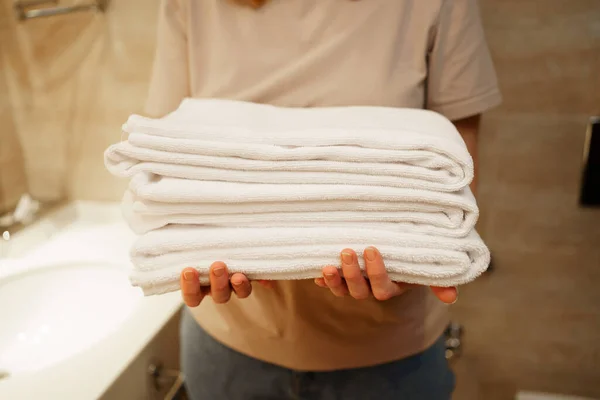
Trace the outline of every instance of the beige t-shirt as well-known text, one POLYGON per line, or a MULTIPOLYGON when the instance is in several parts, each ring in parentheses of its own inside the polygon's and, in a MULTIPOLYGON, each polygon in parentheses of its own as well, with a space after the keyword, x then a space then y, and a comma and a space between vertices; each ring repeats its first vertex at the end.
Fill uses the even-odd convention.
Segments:
MULTIPOLYGON (((158 46, 147 109, 148 115, 161 116, 175 109, 185 96, 222 98, 301 107, 364 105, 422 108, 434 110, 453 120, 480 113, 498 104, 500 100, 495 74, 485 41, 475 0, 273 0, 258 11, 227 0, 164 0, 160 10, 158 46)), ((267 289, 255 283, 250 298, 217 305, 208 298, 192 311, 200 325, 217 340, 249 356, 294 369, 315 371, 367 366, 399 359, 424 350, 441 335, 448 321, 446 307, 424 287, 411 290, 405 294, 385 302, 334 297, 328 290, 318 287, 311 281, 279 281, 275 289, 267 289)))

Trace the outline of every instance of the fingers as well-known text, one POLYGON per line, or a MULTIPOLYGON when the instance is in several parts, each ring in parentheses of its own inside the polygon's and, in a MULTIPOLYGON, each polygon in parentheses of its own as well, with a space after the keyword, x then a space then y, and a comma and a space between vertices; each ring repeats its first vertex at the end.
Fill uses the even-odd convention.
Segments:
POLYGON ((321 287, 324 288, 328 288, 327 284, 325 283, 325 279, 323 278, 317 278, 314 280, 316 285, 321 287))
POLYGON ((182 292, 182 296, 184 301, 186 305, 190 307, 194 307, 198 306, 204 297, 199 280, 199 275, 197 271, 193 268, 185 268, 182 272, 180 276, 180 283, 182 292))
POLYGON ((344 249, 341 253, 342 269, 345 281, 350 295, 356 299, 365 299, 369 297, 370 293, 370 289, 361 271, 356 254, 352 249, 344 249))
POLYGON ((371 286, 372 293, 377 300, 387 300, 402 293, 407 289, 408 285, 404 284, 397 284, 391 281, 386 270, 382 257, 378 250, 373 247, 369 247, 364 250, 365 267, 371 286))
POLYGON ((239 273, 234 273, 230 281, 234 291, 238 298, 244 298, 248 297, 251 293, 252 289, 250 282, 247 277, 243 274, 239 273))
POLYGON ((455 287, 431 287, 431 289, 438 299, 443 302, 449 304, 454 304, 458 299, 458 289, 455 287))
POLYGON ((210 281, 210 293, 215 303, 225 303, 230 300, 231 294, 231 290, 230 286, 229 277, 226 265, 222 262, 216 262, 211 265, 209 277, 210 281))
MULTIPOLYGON (((384 301, 403 293, 415 285, 392 281, 387 273, 382 256, 376 248, 369 247, 364 250, 365 266, 368 282, 362 274, 356 254, 352 249, 345 249, 341 252, 342 270, 344 278, 342 278, 336 267, 328 266, 323 269, 324 278, 315 278, 315 285, 325 288, 329 288, 334 295, 341 297, 348 294, 357 299, 367 299, 371 292, 377 300, 384 301)), ((458 289, 454 287, 431 287, 432 291, 440 301, 449 304, 455 303, 458 298, 458 289)))
POLYGON ((348 294, 348 289, 342 279, 336 267, 330 266, 323 268, 324 281, 326 285, 331 291, 335 296, 342 297, 348 294))

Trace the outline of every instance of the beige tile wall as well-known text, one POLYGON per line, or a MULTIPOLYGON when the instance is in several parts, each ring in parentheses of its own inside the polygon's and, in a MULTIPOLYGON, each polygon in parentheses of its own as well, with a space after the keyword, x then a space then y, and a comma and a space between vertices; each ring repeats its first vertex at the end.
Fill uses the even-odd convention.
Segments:
MULTIPOLYGON (((481 139, 480 201, 482 213, 479 229, 492 249, 496 268, 490 275, 462 288, 460 301, 453 308, 455 319, 465 326, 465 353, 458 376, 463 383, 477 381, 481 399, 513 399, 515 391, 524 389, 577 394, 600 398, 600 239, 600 209, 582 209, 577 205, 585 127, 588 116, 600 113, 600 3, 592 0, 480 0, 488 40, 493 53, 505 99, 504 105, 485 117, 481 139)), ((468 395, 456 398, 470 400, 468 395)))
POLYGON ((14 123, 25 157, 25 168, 30 192, 38 198, 52 200, 66 197, 82 199, 117 200, 122 194, 125 182, 110 176, 103 167, 102 152, 108 145, 120 139, 120 127, 130 113, 141 111, 147 90, 154 49, 158 0, 112 0, 106 14, 96 14, 88 12, 34 20, 18 23, 12 15, 12 0, 0 0, 0 20, 2 28, 0 43, 7 86, 6 90, 12 109, 8 115, 14 123))
MULTIPOLYGON (((25 193, 27 189, 27 183, 25 171, 23 155, 14 120, 11 104, 8 95, 8 87, 7 78, 3 66, 2 55, 0 52, 0 164, 0 214, 13 209, 21 195, 25 193)), ((2 31, 0 27, 0 36, 2 35, 2 31)))

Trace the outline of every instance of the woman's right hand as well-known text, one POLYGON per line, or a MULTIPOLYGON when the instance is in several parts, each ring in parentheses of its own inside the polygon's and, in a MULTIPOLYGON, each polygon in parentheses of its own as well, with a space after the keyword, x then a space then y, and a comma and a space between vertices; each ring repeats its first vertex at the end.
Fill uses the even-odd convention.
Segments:
MULTIPOLYGON (((244 274, 236 273, 229 277, 229 273, 225 264, 218 261, 211 265, 209 274, 210 286, 201 286, 199 280, 199 274, 197 270, 190 267, 183 270, 180 276, 180 281, 183 299, 186 305, 190 307, 194 307, 198 306, 205 296, 210 295, 215 303, 223 304, 229 301, 231 297, 231 293, 234 292, 238 298, 246 298, 251 294, 252 286, 249 280, 244 274)), ((262 285, 266 287, 273 287, 274 281, 257 281, 262 285)))

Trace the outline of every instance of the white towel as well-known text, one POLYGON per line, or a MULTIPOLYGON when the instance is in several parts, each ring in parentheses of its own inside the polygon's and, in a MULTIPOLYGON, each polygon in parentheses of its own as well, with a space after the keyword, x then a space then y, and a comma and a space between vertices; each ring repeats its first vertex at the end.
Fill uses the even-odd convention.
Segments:
POLYGON ((489 251, 474 230, 466 238, 448 238, 426 235, 414 235, 397 232, 360 228, 349 224, 345 227, 266 228, 205 228, 194 226, 172 226, 155 230, 141 236, 133 246, 131 256, 136 269, 131 274, 131 283, 141 287, 146 295, 160 294, 179 289, 179 276, 184 267, 194 267, 199 271, 202 284, 207 284, 209 266, 216 260, 224 261, 228 266, 230 273, 242 272, 250 279, 307 279, 322 276, 322 267, 329 265, 339 266, 339 252, 345 248, 352 248, 357 252, 361 266, 365 264, 360 256, 366 246, 373 245, 380 250, 391 278, 396 281, 427 285, 452 286, 471 281, 483 272, 489 263, 489 251))
POLYGON ((179 289, 179 274, 184 267, 192 266, 199 270, 202 283, 206 285, 209 265, 218 259, 226 262, 231 272, 243 272, 251 279, 302 279, 318 277, 325 265, 339 265, 339 252, 348 246, 360 254, 367 245, 379 247, 391 277, 396 281, 439 286, 454 286, 471 281, 484 271, 489 262, 489 252, 473 228, 478 216, 477 205, 468 187, 473 177, 473 163, 462 138, 451 122, 437 113, 423 110, 374 107, 288 108, 225 100, 198 100, 186 99, 175 112, 159 120, 132 115, 122 129, 127 139, 108 148, 105 154, 105 164, 111 173, 131 180, 124 198, 124 214, 132 229, 141 235, 132 249, 132 284, 142 287, 146 295, 163 293, 179 289))
POLYGON ((396 188, 380 192, 390 192, 391 197, 382 197, 381 201, 355 200, 353 194, 380 188, 340 185, 257 185, 217 182, 205 182, 166 178, 160 178, 161 183, 168 179, 173 186, 164 189, 162 198, 152 189, 161 190, 156 183, 140 182, 135 191, 143 195, 140 197, 128 190, 123 199, 124 217, 133 231, 140 234, 171 224, 199 225, 228 227, 331 226, 348 223, 370 228, 431 234, 452 237, 464 237, 473 229, 478 217, 477 204, 468 188, 459 193, 448 193, 396 188), (198 194, 184 203, 173 201, 183 198, 182 192, 189 189, 198 194), (336 195, 332 200, 318 200, 336 195), (149 197, 160 201, 147 200, 149 197), (146 186, 156 185, 153 189, 146 186), (303 201, 302 196, 308 199, 303 201))
POLYGON ((288 108, 225 100, 198 100, 186 99, 175 112, 162 119, 151 119, 133 115, 122 128, 128 136, 127 140, 109 147, 105 153, 105 164, 112 173, 119 176, 130 177, 140 172, 148 172, 163 176, 193 179, 256 183, 339 183, 403 187, 444 191, 457 191, 468 185, 473 177, 473 164, 464 142, 451 122, 433 111, 374 107, 288 108))

